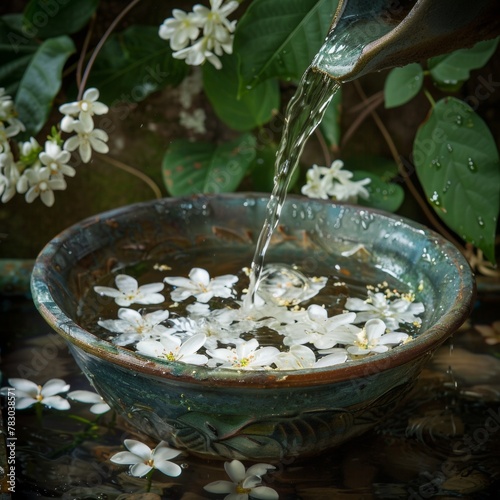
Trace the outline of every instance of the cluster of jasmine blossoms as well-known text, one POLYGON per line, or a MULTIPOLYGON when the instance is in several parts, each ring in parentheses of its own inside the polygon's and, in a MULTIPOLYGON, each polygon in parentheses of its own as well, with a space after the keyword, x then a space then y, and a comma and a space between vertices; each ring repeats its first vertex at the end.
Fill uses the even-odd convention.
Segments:
POLYGON ((43 147, 32 137, 27 141, 17 141, 16 136, 25 130, 25 126, 18 118, 12 98, 6 94, 4 88, 0 88, 0 194, 2 203, 6 203, 17 193, 25 195, 26 202, 30 203, 39 197, 46 206, 53 206, 55 199, 54 191, 65 190, 67 186, 65 177, 73 177, 76 173, 75 168, 69 165, 71 153, 77 149, 82 163, 90 163, 93 150, 103 154, 108 152, 107 141, 108 137, 105 131, 94 127, 93 116, 108 113, 108 106, 98 101, 99 93, 95 88, 88 89, 83 95, 83 100, 61 105, 59 109, 64 116, 58 127, 53 127, 43 147), (61 132, 73 134, 64 141, 61 136, 61 132))
POLYGON ((159 35, 162 39, 169 40, 173 53, 173 58, 182 59, 189 65, 198 66, 207 61, 219 70, 222 66, 219 56, 225 53, 232 54, 234 32, 236 25, 236 21, 230 21, 226 18, 237 9, 239 4, 236 0, 232 0, 226 3, 222 0, 210 0, 210 8, 198 4, 193 7, 193 11, 188 13, 179 9, 174 9, 172 13, 173 17, 165 20, 159 29, 159 35))
POLYGON ((311 198, 328 199, 333 199, 337 201, 356 203, 359 197, 365 199, 369 199, 369 193, 364 186, 370 183, 371 179, 367 178, 357 181, 352 181, 353 173, 347 170, 343 170, 344 163, 340 160, 334 160, 330 167, 314 165, 306 172, 306 184, 302 187, 301 193, 311 198))
MULTIPOLYGON (((401 294, 384 284, 367 290, 367 299, 347 298, 343 313, 329 315, 327 309, 320 304, 302 305, 316 296, 329 280, 325 277, 308 278, 292 266, 271 264, 266 267, 253 304, 249 306, 246 300, 249 291, 244 288, 239 297, 234 288, 239 279, 237 275, 225 275, 212 278, 206 269, 193 268, 187 277, 168 276, 161 282, 140 285, 136 279, 126 274, 118 274, 115 278, 116 288, 105 286, 95 286, 94 291, 102 296, 112 297, 119 307, 116 319, 98 319, 98 325, 111 334, 108 339, 117 345, 129 346, 145 356, 197 365, 245 370, 291 370, 317 368, 335 365, 386 351, 412 339, 405 331, 417 331, 421 324, 420 314, 425 310, 423 304, 415 301, 413 293, 401 294), (165 302, 164 292, 168 292, 171 300, 167 308, 157 309, 158 305, 165 302), (147 305, 147 308, 131 308, 133 304, 147 305), (266 345, 261 346, 258 339, 266 337, 266 345)), ((241 273, 248 275, 248 268, 241 273)))

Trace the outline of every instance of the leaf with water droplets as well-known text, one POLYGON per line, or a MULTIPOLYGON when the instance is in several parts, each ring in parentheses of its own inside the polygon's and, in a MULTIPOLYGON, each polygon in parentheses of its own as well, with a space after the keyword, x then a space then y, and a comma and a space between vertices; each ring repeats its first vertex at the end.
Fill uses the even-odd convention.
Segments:
POLYGON ((413 159, 418 177, 429 201, 440 218, 453 230, 467 241, 477 245, 491 262, 495 261, 494 243, 496 231, 496 223, 500 206, 500 163, 498 151, 492 134, 480 116, 467 104, 455 98, 447 98, 438 101, 427 119, 420 127, 415 138, 413 150, 413 159), (457 126, 457 116, 464 123, 470 123, 471 127, 457 126))
POLYGON ((422 87, 423 81, 423 69, 419 63, 413 63, 400 68, 394 68, 388 75, 385 82, 384 88, 385 108, 391 108, 396 107, 404 104, 416 96, 422 87))

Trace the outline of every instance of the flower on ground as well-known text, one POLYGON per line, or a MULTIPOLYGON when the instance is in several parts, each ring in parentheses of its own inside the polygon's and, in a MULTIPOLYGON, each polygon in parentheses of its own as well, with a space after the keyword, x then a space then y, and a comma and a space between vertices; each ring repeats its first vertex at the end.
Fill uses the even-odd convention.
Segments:
POLYGON ((123 307, 127 307, 133 303, 144 304, 159 304, 165 300, 163 295, 159 293, 164 287, 163 283, 153 283, 140 286, 135 278, 124 274, 118 274, 115 279, 116 289, 105 286, 95 286, 94 291, 100 295, 107 296, 114 298, 116 304, 123 307))
POLYGON ((84 92, 83 97, 80 101, 73 102, 64 104, 59 107, 60 112, 65 115, 78 117, 78 119, 82 124, 84 129, 91 131, 94 127, 92 116, 106 114, 109 110, 108 106, 98 101, 99 95, 98 89, 94 88, 89 88, 84 92))
POLYGON ((259 341, 254 338, 248 341, 245 341, 239 344, 234 348, 220 348, 212 350, 207 350, 207 354, 211 357, 209 364, 210 366, 219 365, 223 368, 244 369, 252 370, 267 367, 274 363, 275 358, 280 352, 277 348, 270 346, 259 348, 259 341))
POLYGON ((273 489, 266 486, 262 486, 262 477, 270 470, 276 469, 272 465, 261 463, 252 465, 246 471, 243 464, 237 460, 233 460, 230 462, 225 462, 224 466, 225 470, 231 481, 220 480, 212 482, 203 487, 209 493, 223 494, 227 493, 228 495, 224 497, 224 500, 248 500, 249 497, 264 500, 274 500, 279 498, 278 493, 273 489))
POLYGON ((92 404, 89 411, 97 415, 104 414, 110 410, 110 406, 104 402, 103 398, 98 394, 94 392, 85 390, 77 390, 68 393, 68 397, 77 401, 84 403, 88 403, 92 404))
POLYGON ((382 353, 389 351, 389 345, 397 345, 409 338, 407 334, 400 332, 396 332, 386 333, 386 325, 381 319, 369 319, 359 333, 347 333, 343 335, 342 342, 348 346, 346 351, 353 355, 365 355, 371 353, 382 353))
POLYGON ((344 163, 340 160, 335 160, 329 168, 315 165, 306 172, 306 183, 301 189, 301 193, 311 198, 329 199, 331 197, 338 201, 345 201, 356 202, 359 196, 365 199, 369 199, 369 193, 364 186, 370 183, 371 179, 367 178, 357 181, 352 181, 353 173, 347 170, 343 170, 344 163))
POLYGON ((9 387, 3 387, 0 391, 1 395, 6 395, 11 387, 15 390, 15 405, 16 409, 26 409, 37 403, 52 408, 59 410, 66 410, 70 408, 69 402, 57 394, 68 391, 70 386, 64 380, 55 378, 47 381, 43 386, 39 385, 32 381, 20 378, 8 378, 9 387))
POLYGON ((374 293, 368 290, 368 298, 364 300, 357 298, 348 298, 345 305, 346 309, 353 311, 357 311, 355 323, 363 323, 371 319, 377 318, 383 320, 389 330, 396 330, 401 323, 409 323, 419 327, 422 320, 416 316, 424 312, 424 304, 412 301, 412 296, 408 295, 392 300, 388 299, 383 292, 374 293))
POLYGON ((114 344, 124 346, 142 340, 153 338, 158 338, 161 334, 171 332, 172 329, 160 324, 169 318, 169 310, 161 310, 148 313, 142 314, 135 310, 127 308, 120 308, 118 311, 118 319, 99 320, 98 325, 112 332, 121 334, 113 339, 114 344))
POLYGON ((170 361, 179 361, 196 365, 202 365, 207 363, 208 359, 205 355, 196 353, 205 344, 206 336, 201 333, 189 338, 183 342, 179 338, 172 335, 165 334, 160 337, 160 340, 144 340, 137 343, 136 348, 139 353, 147 356, 161 358, 170 361))
POLYGON ((118 452, 110 458, 111 462, 121 465, 130 465, 129 471, 132 476, 137 477, 143 477, 154 469, 160 470, 164 474, 168 476, 175 477, 179 476, 182 470, 180 466, 170 461, 182 452, 171 448, 162 440, 153 450, 145 444, 137 440, 129 439, 125 439, 124 444, 129 451, 118 452))
POLYGON ((226 3, 222 0, 210 0, 210 8, 198 4, 193 7, 193 12, 187 13, 179 9, 173 9, 173 18, 167 18, 159 28, 159 37, 170 41, 170 45, 173 51, 173 58, 184 59, 187 64, 196 66, 202 64, 207 60, 219 70, 222 66, 219 57, 226 53, 231 55, 236 21, 230 21, 226 18, 237 9, 239 4, 236 0, 232 0, 226 3), (202 37, 198 38, 201 31, 202 37))
POLYGON ((355 313, 342 313, 328 317, 328 313, 325 308, 315 304, 308 307, 306 316, 300 321, 294 324, 290 324, 285 327, 285 334, 284 345, 293 345, 310 343, 319 349, 328 349, 339 343, 339 335, 346 332, 360 331, 352 324, 356 316, 355 313))
POLYGON ((228 298, 233 295, 232 286, 238 280, 237 276, 231 275, 227 275, 221 276, 211 279, 209 274, 205 269, 199 268, 192 268, 189 274, 189 278, 181 277, 167 277, 163 280, 176 288, 171 292, 171 297, 173 301, 180 302, 193 295, 198 302, 206 303, 214 297, 228 298))

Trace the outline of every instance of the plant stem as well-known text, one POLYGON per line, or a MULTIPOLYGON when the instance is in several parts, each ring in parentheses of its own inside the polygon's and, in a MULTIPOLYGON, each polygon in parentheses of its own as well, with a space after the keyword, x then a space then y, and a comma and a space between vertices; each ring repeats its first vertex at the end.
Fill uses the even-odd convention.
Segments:
POLYGON ((424 89, 424 93, 427 98, 428 99, 430 103, 432 108, 434 108, 436 104, 435 100, 434 99, 430 93, 427 89, 424 89))
POLYGON ((95 12, 91 19, 91 21, 84 40, 79 59, 78 60, 76 70, 76 79, 78 90, 82 89, 82 74, 84 62, 86 58, 91 36, 95 23, 96 16, 95 12))
POLYGON ((94 49, 87 65, 83 74, 79 88, 77 100, 81 100, 89 75, 96 58, 102 48, 104 44, 118 24, 123 18, 134 6, 138 4, 142 0, 132 0, 120 13, 113 21, 103 35, 94 49))
POLYGON ((155 469, 153 468, 147 473, 146 477, 147 481, 146 490, 147 493, 150 492, 152 484, 152 477, 155 469))
POLYGON ((43 421, 42 423, 43 417, 43 407, 42 403, 38 402, 35 405, 35 409, 36 419, 39 426, 39 427, 43 427, 43 421))

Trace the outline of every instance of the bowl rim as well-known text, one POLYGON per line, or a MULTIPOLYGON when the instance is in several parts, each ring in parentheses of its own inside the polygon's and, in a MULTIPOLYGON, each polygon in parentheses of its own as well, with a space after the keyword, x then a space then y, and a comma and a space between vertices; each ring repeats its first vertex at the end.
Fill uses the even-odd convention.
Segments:
POLYGON ((51 259, 77 229, 107 219, 119 217, 139 208, 147 208, 158 203, 175 204, 205 200, 222 199, 254 200, 262 198, 269 199, 269 193, 239 192, 233 193, 193 195, 155 199, 123 206, 87 218, 70 226, 49 241, 42 249, 35 260, 31 278, 31 291, 34 304, 47 323, 70 344, 91 355, 126 369, 161 379, 170 379, 180 382, 195 384, 245 388, 311 387, 374 376, 378 373, 410 363, 418 359, 427 360, 435 349, 440 345, 460 327, 471 312, 476 293, 475 279, 469 264, 458 248, 438 233, 423 225, 408 218, 372 208, 356 205, 309 198, 299 195, 287 195, 286 202, 303 202, 325 204, 342 207, 355 212, 365 211, 397 221, 435 241, 458 273, 460 286, 451 306, 439 320, 411 341, 387 352, 329 367, 298 370, 244 370, 225 368, 212 368, 173 361, 159 360, 142 355, 125 347, 115 345, 88 332, 67 316, 56 302, 44 277, 50 270, 51 259))

